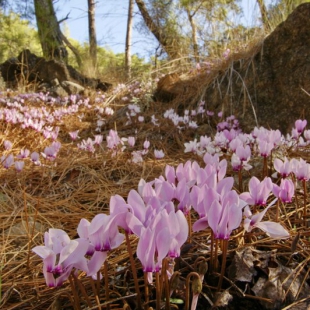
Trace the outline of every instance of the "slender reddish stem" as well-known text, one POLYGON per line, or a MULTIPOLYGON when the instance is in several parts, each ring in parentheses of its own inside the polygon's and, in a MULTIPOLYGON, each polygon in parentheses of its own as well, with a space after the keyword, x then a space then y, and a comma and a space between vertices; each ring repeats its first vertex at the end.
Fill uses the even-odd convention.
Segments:
MULTIPOLYGON (((106 302, 109 302, 109 285, 108 268, 108 264, 107 259, 104 263, 105 282, 105 292, 106 302)), ((107 303, 106 309, 108 310, 110 309, 110 305, 108 304, 107 303)))
POLYGON ((307 191, 306 180, 303 180, 304 197, 304 215, 303 213, 304 221, 304 226, 307 227, 307 191))
POLYGON ((212 230, 211 231, 211 245, 210 260, 210 271, 211 273, 214 269, 214 259, 213 255, 214 251, 214 234, 212 230))
POLYGON ((223 240, 222 257, 221 273, 220 276, 217 290, 219 291, 221 289, 224 275, 226 267, 227 250, 228 248, 228 240, 223 240))
POLYGON ((145 288, 145 302, 144 309, 147 310, 148 310, 149 298, 149 291, 148 284, 149 286, 148 280, 148 276, 147 272, 144 272, 144 276, 145 288))
POLYGON ((141 297, 138 280, 137 275, 137 273, 135 263, 131 246, 129 236, 127 232, 125 232, 127 248, 129 255, 130 262, 132 271, 133 278, 134 280, 135 290, 137 294, 137 309, 140 310, 142 309, 141 297))
POLYGON ((161 308, 161 288, 159 276, 159 272, 155 272, 155 277, 156 285, 155 283, 156 293, 156 310, 160 310, 161 308))

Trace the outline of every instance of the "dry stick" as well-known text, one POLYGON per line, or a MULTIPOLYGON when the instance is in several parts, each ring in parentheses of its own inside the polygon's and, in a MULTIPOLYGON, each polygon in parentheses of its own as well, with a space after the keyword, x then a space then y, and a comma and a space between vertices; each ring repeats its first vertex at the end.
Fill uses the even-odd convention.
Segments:
POLYGON ((306 228, 307 224, 307 191, 306 180, 303 180, 304 197, 304 212, 303 216, 304 218, 304 225, 306 228))
POLYGON ((129 255, 130 263, 134 281, 135 288, 137 295, 137 309, 140 310, 142 309, 141 296, 138 281, 136 268, 132 250, 128 233, 126 232, 125 232, 127 248, 129 255))
POLYGON ((35 229, 35 224, 37 219, 38 211, 38 206, 36 206, 35 209, 35 214, 34 218, 33 222, 34 221, 30 237, 30 240, 28 244, 28 251, 27 262, 27 266, 29 269, 30 259, 31 246, 33 238, 35 229))
POLYGON ((183 309, 188 310, 189 308, 189 303, 190 295, 189 297, 190 289, 190 279, 193 275, 194 276, 199 279, 200 279, 199 274, 196 272, 192 272, 188 274, 186 278, 186 293, 185 304, 185 308, 183 309))
POLYGON ((160 291, 161 293, 161 288, 159 276, 159 272, 155 272, 155 278, 156 284, 155 282, 156 296, 156 310, 160 310, 161 308, 161 296, 160 291))
POLYGON ((145 302, 144 309, 147 310, 148 310, 149 298, 148 280, 148 273, 146 272, 144 272, 144 276, 145 290, 145 302))
POLYGON ((222 261, 221 272, 219 281, 217 290, 219 291, 221 289, 224 275, 226 264, 227 253, 228 245, 228 240, 222 240, 223 242, 222 257, 222 261))
MULTIPOLYGON (((106 302, 109 302, 109 285, 108 268, 108 264, 107 260, 105 260, 104 265, 105 281, 105 292, 106 302)), ((110 305, 108 304, 107 303, 106 309, 108 310, 110 309, 110 305)))
MULTIPOLYGON (((23 189, 23 197, 24 205, 24 209, 26 220, 26 228, 28 236, 29 239, 29 227, 28 216, 27 205, 25 195, 25 189, 23 189)), ((28 243, 28 255, 27 264, 27 268, 30 269, 30 240, 28 243)))

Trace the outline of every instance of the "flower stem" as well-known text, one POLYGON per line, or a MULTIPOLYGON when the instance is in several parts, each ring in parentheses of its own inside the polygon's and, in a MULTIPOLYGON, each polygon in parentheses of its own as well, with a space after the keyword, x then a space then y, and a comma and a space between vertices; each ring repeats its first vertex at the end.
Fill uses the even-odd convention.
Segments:
POLYGON ((191 221, 191 211, 190 209, 187 216, 188 218, 188 228, 189 226, 188 235, 188 241, 190 244, 191 240, 192 224, 191 221))
POLYGON ((219 291, 221 289, 224 275, 226 266, 227 251, 228 247, 228 240, 223 240, 222 257, 221 273, 220 276, 217 290, 219 291))
POLYGON ((148 279, 148 273, 146 272, 144 272, 144 276, 145 292, 145 300, 144 309, 147 310, 148 310, 149 298, 149 291, 148 284, 149 286, 148 279))
POLYGON ((90 281, 92 288, 93 291, 95 295, 95 299, 98 307, 98 310, 101 310, 100 302, 97 290, 95 286, 95 285, 94 281, 92 277, 90 277, 90 281))
POLYGON ((242 171, 243 170, 239 169, 238 174, 239 189, 239 191, 241 194, 243 190, 242 181, 242 171))
POLYGON ((264 156, 263 169, 263 178, 266 177, 267 177, 268 173, 267 157, 268 156, 264 156))
POLYGON ((191 277, 195 277, 200 280, 199 274, 196 272, 192 272, 188 274, 186 278, 186 292, 185 305, 184 309, 187 310, 189 310, 190 292, 190 283, 191 277))
POLYGON ((73 278, 72 273, 69 277, 69 280, 71 288, 74 298, 74 304, 73 306, 75 310, 81 310, 80 303, 79 295, 78 294, 75 286, 73 280, 73 278))
POLYGON ((279 220, 279 212, 280 204, 279 206, 280 202, 278 198, 276 208, 276 222, 280 221, 279 220))
POLYGON ((214 249, 214 234, 212 230, 211 231, 211 244, 210 259, 210 272, 213 272, 214 268, 214 259, 213 255, 214 249))
POLYGON ((215 246, 214 261, 214 271, 217 271, 218 267, 218 250, 219 244, 218 239, 215 239, 215 246))
POLYGON ((304 226, 307 227, 307 191, 306 180, 303 180, 304 197, 304 215, 303 213, 304 221, 304 226))
POLYGON ((79 287, 87 303, 89 308, 93 307, 92 306, 91 302, 86 291, 84 286, 78 278, 74 273, 72 273, 75 284, 79 287))
MULTIPOLYGON (((109 302, 109 285, 108 268, 108 264, 107 260, 105 260, 104 265, 105 281, 105 292, 106 302, 109 302)), ((106 309, 108 310, 110 309, 110 305, 108 304, 107 303, 106 309)))
POLYGON ((156 293, 156 310, 160 310, 161 308, 161 288, 159 276, 159 272, 155 272, 155 277, 156 285, 155 283, 156 293))
POLYGON ((141 297, 138 280, 137 275, 137 273, 135 263, 131 246, 129 236, 127 232, 125 232, 127 248, 129 255, 129 256, 131 267, 133 278, 134 280, 135 290, 137 294, 137 309, 140 310, 142 309, 141 297))

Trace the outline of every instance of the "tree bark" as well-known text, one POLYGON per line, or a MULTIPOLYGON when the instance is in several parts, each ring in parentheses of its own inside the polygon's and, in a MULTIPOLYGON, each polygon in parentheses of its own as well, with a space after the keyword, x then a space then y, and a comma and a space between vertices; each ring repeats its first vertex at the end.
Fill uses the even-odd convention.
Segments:
POLYGON ((52 0, 34 0, 35 13, 38 30, 39 37, 44 57, 50 59, 57 59, 62 61, 67 62, 68 54, 66 49, 63 43, 62 35, 59 24, 56 17, 55 11, 53 5, 52 0))
POLYGON ((264 2, 264 0, 257 0, 257 2, 259 6, 261 14, 263 26, 265 30, 265 31, 269 32, 271 29, 270 22, 269 24, 268 12, 264 2))
POLYGON ((132 32, 133 14, 134 4, 134 0, 129 0, 128 14, 127 27, 126 37, 125 50, 125 67, 127 78, 130 79, 131 77, 131 44, 132 32))
POLYGON ((179 57, 181 57, 180 56, 179 52, 174 49, 172 45, 172 40, 171 40, 161 31, 160 27, 156 25, 153 20, 148 11, 143 0, 135 0, 137 5, 146 25, 158 41, 167 54, 170 59, 175 59, 179 57))
POLYGON ((95 21, 95 0, 88 0, 88 11, 89 31, 89 49, 90 57, 92 61, 93 67, 96 68, 97 62, 97 42, 96 38, 95 21))

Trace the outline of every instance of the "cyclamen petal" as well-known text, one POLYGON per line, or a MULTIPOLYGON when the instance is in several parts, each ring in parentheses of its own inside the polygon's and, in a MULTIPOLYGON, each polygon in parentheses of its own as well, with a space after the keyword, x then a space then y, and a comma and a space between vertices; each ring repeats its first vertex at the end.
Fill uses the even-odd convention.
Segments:
POLYGON ((203 230, 209 227, 208 220, 207 216, 201 218, 196 221, 195 222, 192 227, 193 232, 195 232, 203 230))
POLYGON ((266 232, 266 234, 272 238, 276 239, 280 239, 287 238, 290 236, 288 231, 283 228, 280 224, 275 222, 266 221, 264 222, 260 222, 255 225, 255 227, 259 228, 265 232, 266 232))
POLYGON ((93 276, 97 274, 97 273, 100 269, 105 261, 107 257, 107 252, 105 251, 95 251, 90 260, 88 263, 88 268, 89 270, 87 274, 89 276, 93 276))

